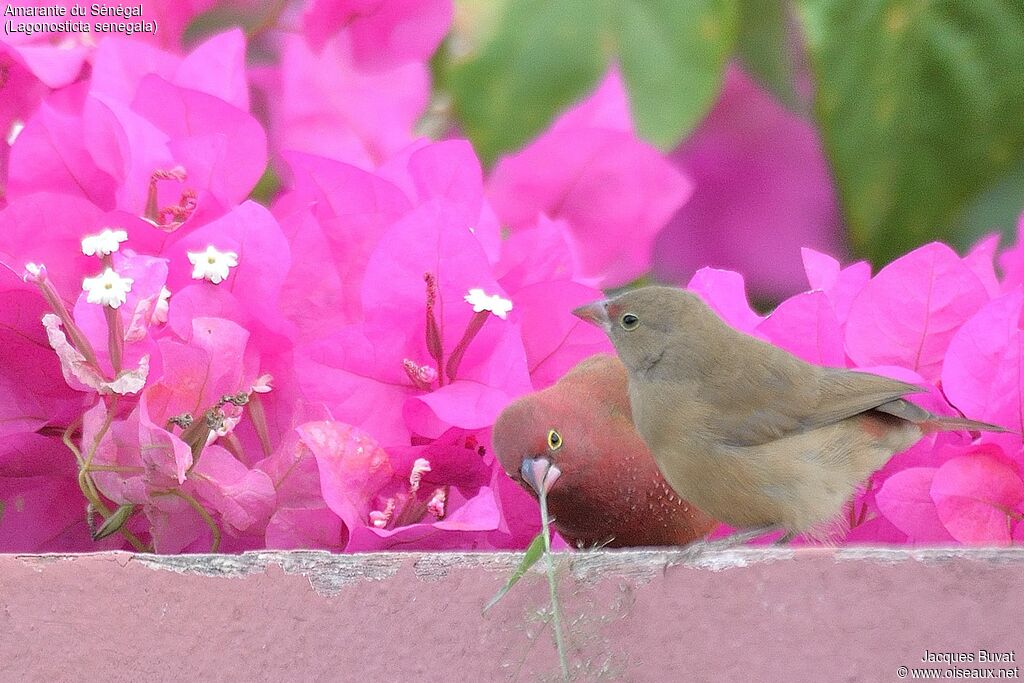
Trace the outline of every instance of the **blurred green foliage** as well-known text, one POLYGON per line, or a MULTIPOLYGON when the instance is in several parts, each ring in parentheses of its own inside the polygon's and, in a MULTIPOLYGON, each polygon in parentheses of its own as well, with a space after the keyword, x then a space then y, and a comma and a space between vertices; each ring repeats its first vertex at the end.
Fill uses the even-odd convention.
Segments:
POLYGON ((621 64, 638 133, 666 151, 683 142, 716 100, 729 58, 735 58, 785 105, 800 111, 795 85, 798 62, 809 60, 815 97, 810 115, 821 136, 833 173, 851 244, 856 252, 880 264, 928 240, 941 239, 962 245, 993 227, 1008 229, 1024 195, 1024 3, 1019 0, 604 0, 457 0, 456 27, 436 65, 439 87, 448 93, 456 120, 486 162, 527 143, 560 112, 592 90, 611 61, 621 64))
POLYGON ((663 149, 670 149, 696 125, 715 100, 721 84, 725 64, 734 47, 738 26, 737 3, 731 0, 512 0, 481 10, 479 2, 466 2, 460 7, 486 28, 473 27, 475 47, 462 56, 459 49, 449 49, 450 58, 443 79, 450 91, 458 120, 486 163, 502 152, 517 148, 546 127, 556 114, 594 88, 612 60, 619 62, 629 92, 631 108, 639 133, 663 149))
POLYGON ((798 5, 817 86, 815 113, 837 184, 853 248, 879 262, 888 260, 915 245, 934 239, 953 239, 958 217, 972 200, 1017 165, 1024 148, 1024 4, 1020 0, 801 0, 798 5))
POLYGON ((795 61, 791 45, 789 20, 785 3, 779 0, 745 0, 740 3, 740 19, 737 49, 737 56, 744 70, 756 79, 782 103, 792 109, 797 108, 798 102, 795 87, 795 61))

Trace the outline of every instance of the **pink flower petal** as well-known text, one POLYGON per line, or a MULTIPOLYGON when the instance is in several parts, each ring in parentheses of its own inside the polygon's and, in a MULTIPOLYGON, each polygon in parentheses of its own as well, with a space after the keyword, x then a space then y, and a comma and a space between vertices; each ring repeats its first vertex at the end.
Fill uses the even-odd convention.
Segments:
POLYGON ((84 397, 65 383, 58 357, 50 347, 41 320, 48 307, 38 294, 26 291, 0 292, 0 439, 16 433, 34 431, 49 423, 60 425, 70 424, 81 411, 84 397))
POLYGON ((645 273, 651 262, 654 239, 670 217, 689 197, 692 187, 688 180, 671 167, 656 150, 629 133, 602 128, 555 126, 521 151, 501 158, 488 180, 488 194, 502 222, 517 230, 530 228, 541 214, 566 221, 575 250, 580 256, 583 277, 600 278, 604 288, 623 284, 645 273))
POLYGON ((890 545, 898 545, 905 544, 908 539, 907 535, 894 526, 887 518, 880 516, 865 521, 848 532, 844 540, 847 543, 859 543, 877 545, 881 544, 890 545))
MULTIPOLYGON (((78 487, 74 459, 59 438, 50 438, 35 434, 23 433, 4 439, 0 449, 0 552, 89 551, 97 548, 89 536, 85 518, 86 501, 78 487)), ((113 547, 120 545, 115 539, 113 547)))
POLYGON ((48 191, 78 196, 88 200, 105 211, 114 208, 116 184, 114 178, 98 167, 88 152, 82 132, 83 125, 82 116, 85 92, 84 85, 77 85, 55 92, 47 97, 27 123, 10 151, 7 192, 8 200, 34 193, 48 191))
POLYGON ((919 248, 886 266, 869 282, 854 301, 847 321, 846 344, 850 357, 859 365, 897 365, 915 370, 928 380, 938 379, 947 347, 959 327, 989 299, 985 287, 974 273, 948 246, 937 242, 919 248))
POLYGON ((402 188, 415 205, 420 205, 432 199, 443 200, 447 207, 457 213, 451 219, 460 225, 466 225, 481 243, 491 260, 496 260, 501 246, 500 227, 489 206, 484 203, 482 169, 469 141, 456 139, 432 143, 424 139, 408 146, 381 166, 377 173, 402 188))
POLYGON ((697 294, 726 322, 740 331, 752 333, 764 319, 750 308, 747 298, 743 276, 737 272, 708 268, 703 268, 696 272, 686 288, 697 294))
POLYGON ((995 399, 993 384, 1003 368, 1004 356, 1019 334, 1019 324, 1024 304, 1024 290, 1019 288, 986 304, 961 327, 950 342, 943 367, 942 380, 947 394, 958 407, 972 415, 987 416, 989 404, 995 399))
POLYGON ((599 85, 588 97, 560 116, 552 125, 551 130, 574 130, 582 128, 596 128, 628 133, 635 132, 629 105, 628 96, 619 70, 617 66, 610 69, 599 85))
POLYGON ((301 153, 287 153, 285 157, 292 175, 291 190, 277 202, 274 210, 290 243, 292 262, 281 291, 281 309, 307 339, 314 339, 362 318, 361 286, 369 257, 390 225, 412 207, 401 190, 388 181, 350 165, 301 153))
POLYGON ((1024 499, 1024 482, 1010 466, 986 455, 970 455, 949 460, 935 474, 931 490, 939 518, 954 538, 964 544, 983 544, 1008 545, 1012 539, 1008 513, 1014 512, 1024 499))
POLYGON ((262 126, 249 114, 214 96, 176 86, 155 75, 147 75, 142 80, 131 106, 133 110, 169 137, 169 148, 177 162, 187 170, 190 185, 208 189, 216 198, 228 204, 239 203, 247 197, 265 170, 267 161, 267 142, 262 126))
POLYGON ((1021 375, 1022 362, 1020 321, 1024 304, 1024 290, 1019 288, 986 304, 964 323, 950 341, 942 370, 943 389, 951 402, 967 415, 975 419, 987 421, 1015 430, 1017 434, 990 435, 985 437, 1004 444, 1012 453, 1020 448, 1020 434, 1024 429, 1021 416, 1024 403, 1024 387, 1021 375))
POLYGON ((1002 289, 995 271, 995 256, 1000 240, 1000 235, 994 234, 984 238, 977 243, 964 258, 964 262, 976 275, 984 286, 990 298, 995 298, 1001 293, 1002 289))
POLYGON ((743 272, 755 293, 778 297, 801 289, 803 274, 798 250, 807 246, 833 253, 841 253, 840 220, 830 170, 816 131, 806 118, 783 107, 738 68, 729 71, 720 99, 691 137, 672 156, 677 168, 693 180, 695 190, 689 202, 678 211, 658 238, 655 250, 655 274, 661 281, 681 283, 703 265, 743 272))
POLYGON ((538 390, 553 384, 581 360, 597 353, 613 351, 606 335, 597 327, 585 323, 569 313, 576 307, 602 298, 601 291, 570 281, 542 282, 519 289, 512 297, 515 307, 521 317, 522 335, 533 388, 538 390))
MULTIPOLYGON (((166 419, 184 412, 172 412, 177 399, 165 385, 158 384, 144 391, 139 406, 139 445, 143 463, 154 477, 165 478, 169 482, 184 483, 187 471, 193 465, 193 456, 190 448, 177 436, 166 429, 166 419)), ((170 355, 165 352, 165 360, 170 355)))
POLYGON ((846 358, 842 331, 831 302, 824 292, 809 292, 794 296, 781 303, 776 310, 757 326, 756 332, 778 346, 811 363, 833 367, 844 367, 846 358))
POLYGON ((841 323, 845 323, 853 301, 871 278, 871 269, 869 264, 865 262, 855 263, 840 270, 839 262, 831 257, 808 248, 802 248, 801 253, 809 285, 813 289, 824 291, 832 303, 838 319, 841 323))
POLYGON ((502 242, 500 258, 495 266, 495 272, 502 287, 513 294, 526 286, 558 280, 573 280, 582 284, 597 285, 578 274, 583 270, 579 263, 579 256, 574 250, 568 238, 566 221, 553 221, 541 214, 535 227, 517 231, 502 242))
POLYGON ((492 425, 501 411, 515 397, 498 388, 471 381, 457 380, 452 383, 425 394, 412 397, 405 405, 404 415, 408 425, 415 433, 428 438, 437 438, 453 426, 469 430, 486 428, 492 425))
POLYGON ((447 32, 452 20, 453 9, 451 0, 313 0, 306 9, 303 18, 303 26, 307 39, 317 49, 322 48, 325 42, 341 30, 347 33, 352 45, 354 59, 361 66, 379 67, 413 61, 427 62, 447 32))
POLYGON ((337 552, 343 551, 348 541, 348 532, 343 522, 336 514, 326 507, 315 508, 282 508, 276 511, 266 526, 266 545, 267 549, 298 550, 316 549, 337 552))
POLYGON ((408 63, 381 70, 363 71, 356 67, 348 45, 337 37, 326 44, 320 54, 314 54, 300 35, 285 38, 281 61, 281 92, 272 102, 276 149, 319 154, 370 170, 411 142, 413 126, 426 107, 429 95, 429 73, 424 63, 408 63))
POLYGON ((192 266, 187 256, 188 252, 201 252, 211 245, 221 252, 230 251, 238 256, 238 266, 230 269, 228 278, 219 284, 203 283, 207 288, 215 287, 231 293, 249 315, 249 328, 263 326, 262 342, 269 333, 287 334, 286 324, 281 316, 277 298, 291 265, 290 247, 278 223, 266 208, 252 201, 245 201, 220 218, 201 227, 184 236, 166 250, 173 267, 167 284, 173 292, 196 282, 192 277, 192 266))
POLYGON ((912 467, 903 470, 886 479, 875 497, 879 510, 894 526, 907 535, 909 542, 938 543, 953 541, 952 537, 943 525, 931 496, 932 484, 937 468, 912 467))
POLYGON ((338 422, 320 422, 301 425, 297 429, 305 446, 313 452, 319 469, 323 498, 329 508, 343 520, 350 532, 365 525, 371 500, 379 488, 392 478, 392 468, 387 454, 374 439, 360 429, 338 422))
POLYGON ((410 435, 401 412, 407 397, 416 392, 411 383, 397 375, 404 352, 402 343, 398 339, 384 347, 368 339, 360 328, 354 326, 343 329, 337 334, 312 344, 299 346, 295 359, 297 375, 306 399, 326 405, 334 417, 358 425, 386 445, 407 444, 410 435), (399 368, 393 370, 390 366, 398 364, 399 368))
POLYGON ((89 53, 83 41, 70 38, 63 40, 61 44, 53 44, 50 39, 55 35, 50 33, 27 36, 16 34, 8 34, 5 30, 5 35, 0 41, 0 54, 5 53, 18 64, 22 66, 49 88, 57 89, 67 86, 76 80, 89 53))
POLYGON ((256 532, 262 534, 276 505, 276 493, 272 482, 266 474, 259 470, 249 470, 224 448, 214 444, 205 448, 190 478, 198 498, 209 506, 209 510, 218 512, 228 532, 236 534, 256 532))
POLYGON ((834 286, 840 273, 840 265, 838 260, 828 255, 803 246, 800 251, 808 283, 811 289, 826 291, 834 286))

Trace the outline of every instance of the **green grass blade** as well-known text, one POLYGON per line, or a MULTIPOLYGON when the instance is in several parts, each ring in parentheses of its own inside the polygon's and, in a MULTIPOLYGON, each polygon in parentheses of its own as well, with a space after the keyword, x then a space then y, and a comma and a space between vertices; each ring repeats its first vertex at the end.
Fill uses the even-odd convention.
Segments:
POLYGON ((521 562, 509 577, 505 584, 499 591, 487 604, 483 609, 484 614, 502 599, 508 592, 543 555, 545 544, 544 534, 541 532, 533 539, 527 549, 521 562))

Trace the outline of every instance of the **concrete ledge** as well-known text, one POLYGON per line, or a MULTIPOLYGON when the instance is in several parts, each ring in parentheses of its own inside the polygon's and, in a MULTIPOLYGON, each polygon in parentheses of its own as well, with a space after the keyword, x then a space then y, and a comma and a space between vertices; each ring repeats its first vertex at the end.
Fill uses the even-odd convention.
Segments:
MULTIPOLYGON (((75 555, 0 555, 0 671, 2 680, 135 680, 526 681, 559 679, 554 647, 539 612, 547 602, 547 585, 540 571, 532 572, 486 616, 480 611, 521 557, 510 553, 390 553, 336 556, 320 552, 260 552, 241 555, 154 556, 117 553, 75 555)), ((979 650, 1024 656, 1024 549, 852 549, 783 549, 598 551, 560 555, 560 593, 568 626, 571 662, 578 680, 691 681, 805 680, 898 681, 897 667, 1014 668, 1018 663, 977 663, 979 650), (931 664, 920 661, 925 652, 974 653, 975 663, 931 664)))

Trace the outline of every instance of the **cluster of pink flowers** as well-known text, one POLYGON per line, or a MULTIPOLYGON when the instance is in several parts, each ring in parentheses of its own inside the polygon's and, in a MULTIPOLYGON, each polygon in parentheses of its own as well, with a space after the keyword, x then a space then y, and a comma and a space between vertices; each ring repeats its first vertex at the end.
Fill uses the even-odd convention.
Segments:
MULTIPOLYGON (((450 4, 397 2, 435 29, 417 45, 402 38, 406 16, 381 9, 331 28, 316 16, 328 3, 314 3, 306 12, 307 32, 286 36, 280 69, 251 77, 268 101, 269 128, 251 113, 245 38, 239 30, 215 35, 182 57, 137 40, 109 38, 88 49, 88 74, 39 87, 38 100, 7 104, 0 253, 0 550, 82 550, 132 546, 166 552, 302 547, 352 551, 385 548, 520 547, 538 527, 533 502, 501 471, 489 449, 489 428, 510 399, 551 383, 581 359, 608 346, 601 334, 570 317, 569 309, 600 296, 565 218, 534 214, 504 240, 479 162, 467 141, 435 142, 413 137, 412 120, 425 105, 428 58, 448 27, 450 4), (286 185, 269 209, 247 198, 271 161, 286 185), (412 100, 405 109, 390 107, 395 96, 412 100)), ((653 192, 671 191, 663 215, 682 202, 686 182, 654 149, 631 137, 614 144, 639 153, 653 192)), ((33 63, 9 62, 4 69, 32 76, 33 63)))
MULTIPOLYGON (((502 158, 486 177, 469 143, 456 138, 433 143, 412 133, 430 98, 428 60, 451 25, 451 2, 315 0, 273 42, 281 57, 272 67, 247 64, 247 38, 237 29, 213 36, 184 55, 171 48, 192 16, 214 3, 149 3, 168 29, 157 38, 42 36, 0 43, 0 319, 0 551, 75 551, 130 547, 168 553, 266 548, 320 548, 334 550, 522 547, 537 530, 536 504, 502 472, 490 451, 490 427, 509 400, 551 384, 582 358, 611 348, 601 332, 574 319, 569 310, 646 273, 671 221, 677 233, 695 220, 680 211, 692 194, 710 225, 737 223, 712 189, 732 176, 708 165, 706 150, 728 135, 730 103, 673 162, 636 137, 614 69, 598 90, 522 150, 502 158), (284 181, 270 208, 248 199, 269 165, 284 181)), ((803 253, 811 291, 789 298, 767 319, 749 309, 740 274, 705 268, 690 282, 732 324, 821 364, 871 368, 934 388, 922 400, 928 408, 1021 428, 1020 331, 1024 249, 1002 254, 1003 280, 993 272, 994 240, 962 259, 941 244, 923 247, 872 277, 864 263, 848 267, 812 250, 803 253)), ((1020 434, 986 435, 977 441, 956 433, 931 436, 890 463, 852 507, 850 540, 1005 543, 1024 536, 1020 434)), ((808 209, 808 241, 836 216, 831 191, 792 195, 793 213, 808 209)), ((752 85, 735 72, 726 91, 748 92, 752 85)), ((824 165, 810 169, 815 187, 828 186, 824 165)), ((754 195, 742 211, 761 216, 763 203, 754 195)), ((777 130, 793 128, 789 115, 777 114, 777 130)), ((754 178, 778 175, 763 167, 754 178)))

